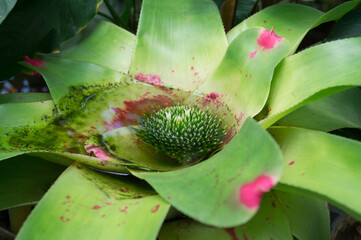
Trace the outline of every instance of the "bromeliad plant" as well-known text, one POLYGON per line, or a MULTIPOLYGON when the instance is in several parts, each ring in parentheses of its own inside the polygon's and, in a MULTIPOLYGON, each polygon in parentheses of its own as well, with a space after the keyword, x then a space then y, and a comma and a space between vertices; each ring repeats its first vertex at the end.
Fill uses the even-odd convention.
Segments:
POLYGON ((40 54, 38 59, 26 58, 21 64, 43 75, 52 94, 13 94, 0 96, 1 130, 0 174, 2 191, 0 209, 39 202, 21 229, 17 239, 134 239, 222 239, 329 239, 329 217, 325 200, 337 206, 361 220, 361 164, 360 153, 361 143, 322 132, 343 127, 361 127, 358 105, 361 94, 359 88, 342 91, 361 84, 361 38, 351 38, 322 44, 294 54, 299 44, 309 30, 325 22, 336 20, 357 5, 358 1, 347 2, 325 14, 312 8, 294 4, 282 4, 270 7, 250 17, 225 35, 217 8, 211 1, 179 0, 144 0, 137 36, 109 23, 95 20, 77 36, 64 43, 58 54, 40 54), (326 118, 318 119, 319 109, 333 114, 326 118), (64 170, 69 165, 41 199, 49 184, 64 170), (304 113, 310 105, 314 112, 305 118, 304 113), (306 104, 328 96, 314 105, 306 104))

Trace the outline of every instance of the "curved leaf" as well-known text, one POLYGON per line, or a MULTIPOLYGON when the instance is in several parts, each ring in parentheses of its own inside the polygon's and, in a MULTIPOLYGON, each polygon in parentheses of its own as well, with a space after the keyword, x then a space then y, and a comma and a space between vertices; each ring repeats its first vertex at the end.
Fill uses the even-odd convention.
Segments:
POLYGON ((22 0, 18 0, 16 5, 9 14, 6 19, 0 26, 0 35, 2 39, 0 43, 0 66, 2 66, 2 70, 0 73, 0 80, 5 80, 13 75, 21 69, 17 62, 21 60, 23 56, 33 56, 36 51, 46 52, 50 52, 59 47, 59 43, 73 36, 85 26, 95 15, 101 0, 83 0, 79 1, 65 0, 55 1, 57 0, 36 0, 32 1, 22 0))
POLYGON ((284 116, 303 105, 310 102, 330 95, 351 87, 361 85, 361 71, 359 71, 361 64, 361 38, 351 38, 327 43, 314 47, 308 49, 285 59, 276 69, 271 87, 270 95, 266 107, 267 117, 261 121, 261 125, 268 127, 284 116))
POLYGON ((254 120, 248 118, 243 125, 240 131, 225 148, 209 159, 194 166, 179 170, 168 172, 159 173, 130 171, 137 176, 146 180, 159 194, 177 209, 188 216, 203 223, 219 227, 232 227, 247 222, 258 210, 262 194, 270 190, 277 182, 282 170, 282 157, 277 145, 272 139, 254 120))
POLYGON ((329 131, 341 128, 361 128, 361 113, 360 109, 361 95, 361 90, 358 88, 353 88, 310 103, 303 106, 287 115, 275 123, 275 125, 282 126, 291 126, 323 131, 329 131))
POLYGON ((289 48, 289 43, 287 40, 277 36, 271 31, 261 28, 253 28, 245 31, 241 34, 230 44, 224 57, 214 73, 196 90, 196 95, 206 95, 206 98, 210 98, 215 102, 219 102, 224 103, 229 106, 234 114, 237 121, 242 122, 249 116, 254 116, 262 109, 267 99, 271 83, 273 71, 277 64, 287 55, 289 48))
POLYGON ((100 173, 80 166, 72 166, 65 171, 55 183, 39 203, 28 218, 19 233, 17 239, 49 239, 49 235, 53 240, 68 239, 92 239, 96 238, 105 239, 155 239, 169 208, 171 206, 154 193, 152 189, 143 182, 124 176, 113 176, 100 173), (138 226, 142 226, 141 232, 138 226))
POLYGON ((272 27, 276 28, 276 34, 289 40, 291 44, 290 53, 294 53, 302 40, 309 30, 325 22, 336 20, 356 6, 361 1, 357 0, 344 3, 326 13, 323 13, 313 8, 298 4, 277 4, 267 8, 253 15, 232 29, 227 35, 228 42, 231 43, 240 33, 249 28, 260 26, 268 29, 272 27))
POLYGON ((125 75, 108 68, 93 63, 77 61, 55 57, 54 55, 43 55, 43 60, 38 60, 26 58, 22 64, 42 74, 49 88, 50 92, 59 112, 64 113, 73 110, 79 110, 83 104, 86 98, 97 92, 129 84, 132 81, 125 75))
POLYGON ((93 21, 82 31, 73 38, 61 44, 60 56, 72 60, 90 62, 122 72, 127 73, 130 65, 136 39, 134 35, 108 22, 93 19, 93 21))
POLYGON ((0 210, 6 209, 21 205, 32 204, 40 200, 41 198, 46 192, 51 185, 66 167, 27 155, 22 155, 5 160, 0 162, 0 190, 2 193, 0 196, 0 210))
POLYGON ((163 85, 186 90, 193 90, 213 71, 220 61, 226 50, 227 46, 227 42, 219 13, 216 5, 210 0, 197 1, 191 0, 162 0, 158 1, 146 0, 143 3, 137 35, 137 42, 131 66, 130 71, 137 79, 146 81, 152 76, 156 76, 163 85))
POLYGON ((339 207, 360 220, 361 218, 361 204, 360 200, 361 196, 361 174, 361 154, 360 156, 361 143, 356 141, 320 132, 303 129, 291 128, 270 128, 269 130, 281 147, 284 157, 284 171, 280 183, 283 183, 278 188, 294 192, 305 193, 309 195, 313 195, 326 200, 339 207))
POLYGON ((205 239, 209 240, 232 239, 278 239, 280 240, 293 239, 292 234, 298 239, 303 240, 315 239, 324 240, 330 239, 329 232, 329 219, 327 205, 322 201, 315 199, 294 194, 286 193, 278 191, 273 191, 265 195, 260 208, 256 215, 247 223, 233 228, 222 229, 204 225, 193 220, 187 219, 177 220, 165 223, 162 228, 158 237, 161 240, 174 239, 184 240, 189 239, 205 239))

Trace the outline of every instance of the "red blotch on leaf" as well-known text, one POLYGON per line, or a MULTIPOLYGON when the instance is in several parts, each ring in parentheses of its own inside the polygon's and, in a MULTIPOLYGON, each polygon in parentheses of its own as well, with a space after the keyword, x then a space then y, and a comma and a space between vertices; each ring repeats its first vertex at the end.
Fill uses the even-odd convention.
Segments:
POLYGON ((60 219, 62 222, 68 222, 71 220, 68 218, 64 218, 64 216, 61 216, 60 219))
POLYGON ((194 70, 194 68, 195 67, 191 66, 191 70, 194 70))
POLYGON ((257 40, 258 45, 260 45, 264 49, 268 50, 274 48, 275 45, 283 39, 275 34, 272 27, 271 31, 265 30, 267 29, 262 30, 260 35, 258 39, 257 40))
POLYGON ((157 205, 151 209, 152 214, 153 213, 157 212, 160 206, 159 204, 157 205))
POLYGON ((29 64, 35 67, 41 67, 45 62, 46 61, 36 59, 32 59, 27 56, 24 56, 24 60, 23 60, 24 62, 29 64))
POLYGON ((240 203, 244 204, 247 208, 253 208, 251 209, 257 208, 259 207, 263 193, 268 192, 274 185, 273 181, 270 177, 263 175, 261 175, 256 179, 252 182, 244 185, 240 188, 240 203))
POLYGON ((139 120, 137 116, 141 117, 145 117, 145 113, 149 113, 153 112, 154 107, 158 107, 163 108, 171 106, 173 102, 171 98, 165 95, 159 95, 151 97, 143 98, 137 101, 123 101, 125 108, 112 107, 111 109, 113 110, 116 116, 109 122, 103 121, 107 131, 125 126, 130 125, 136 124, 139 120))
POLYGON ((161 80, 159 76, 155 74, 147 74, 139 73, 135 75, 135 79, 146 82, 151 84, 158 85, 162 85, 161 80))
POLYGON ((296 161, 291 161, 288 165, 290 166, 294 164, 295 162, 296 161))
POLYGON ((257 53, 257 49, 256 51, 250 53, 249 58, 250 59, 254 58, 257 53))
POLYGON ((100 206, 96 205, 94 205, 92 209, 97 210, 101 208, 100 206))

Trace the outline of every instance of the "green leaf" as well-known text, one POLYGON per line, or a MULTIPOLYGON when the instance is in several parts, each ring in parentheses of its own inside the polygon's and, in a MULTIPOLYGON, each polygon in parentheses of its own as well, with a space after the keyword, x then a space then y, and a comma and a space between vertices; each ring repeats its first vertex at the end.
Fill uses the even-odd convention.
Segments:
POLYGON ((227 42, 218 10, 215 4, 210 0, 199 1, 187 0, 163 0, 159 1, 145 0, 143 3, 137 35, 137 42, 130 70, 130 73, 140 80, 149 81, 153 78, 158 78, 163 85, 186 90, 193 90, 213 71, 221 60, 227 48, 227 42))
POLYGON ((289 42, 285 39, 278 37, 271 31, 261 28, 253 28, 245 31, 241 34, 230 44, 224 57, 214 73, 196 90, 196 95, 205 95, 205 99, 210 99, 214 102, 225 103, 235 115, 235 119, 239 122, 243 122, 247 116, 254 116, 261 110, 266 102, 270 88, 273 71, 277 64, 287 55, 289 48, 289 42))
POLYGON ((17 103, 34 102, 38 102, 43 101, 52 100, 51 95, 47 93, 11 93, 9 94, 0 94, 0 104, 11 103, 17 103))
POLYGON ((0 150, 0 161, 3 160, 17 156, 22 154, 26 152, 22 152, 20 151, 21 152, 10 151, 4 150, 0 150))
POLYGON ((281 147, 284 157, 284 170, 278 188, 288 191, 297 192, 317 197, 325 200, 339 207, 358 219, 361 220, 361 192, 358 190, 361 189, 361 154, 360 156, 361 143, 356 141, 320 132, 303 129, 293 128, 270 128, 269 130, 281 147))
POLYGON ((275 125, 282 126, 291 126, 323 131, 329 131, 341 128, 361 128, 361 113, 360 109, 361 95, 361 90, 358 88, 353 88, 307 104, 292 112, 275 123, 275 125))
POLYGON ((323 239, 326 240, 330 239, 330 220, 329 211, 327 203, 319 199, 307 196, 302 196, 302 195, 279 191, 273 191, 274 195, 277 199, 282 208, 287 219, 292 233, 297 239, 302 240, 316 239, 321 240, 323 239))
POLYGON ((31 1, 23 0, 19 0, 4 22, 0 26, 0 36, 2 36, 2 40, 0 43, 0 65, 3 69, 0 72, 0 81, 9 78, 21 69, 17 62, 21 60, 23 56, 28 56, 32 57, 36 51, 49 52, 59 47, 59 43, 73 36, 85 26, 95 15, 101 0, 83 0, 79 1, 65 0, 37 0, 31 1))
POLYGON ((182 240, 191 239, 212 239, 216 240, 221 239, 293 239, 292 234, 301 240, 318 239, 330 239, 329 234, 329 219, 327 205, 322 201, 315 199, 294 194, 286 193, 278 191, 273 191, 265 195, 260 208, 256 215, 247 223, 233 228, 222 229, 204 225, 193 220, 187 219, 177 220, 165 223, 162 228, 158 236, 159 240, 176 239, 182 240))
POLYGON ((143 172, 132 171, 136 176, 146 180, 159 194, 177 209, 188 216, 203 223, 219 227, 232 227, 247 222, 257 212, 261 198, 262 193, 269 191, 277 182, 282 170, 282 156, 277 145, 272 139, 254 120, 248 118, 243 125, 240 131, 225 148, 209 159, 194 166, 179 170, 161 173, 143 172))
POLYGON ((80 136, 65 126, 63 124, 55 113, 56 112, 54 104, 52 100, 45 100, 47 101, 0 104, 0 114, 2 118, 0 122, 0 151, 5 152, 34 151, 49 150, 59 150, 73 152, 79 152, 80 150, 82 140, 80 136))
POLYGON ((267 8, 253 15, 235 27, 227 33, 228 42, 231 43, 240 33, 249 28, 260 26, 269 29, 273 26, 276 34, 289 40, 291 44, 290 53, 294 53, 302 40, 309 30, 325 22, 336 20, 349 11, 358 4, 361 0, 347 2, 337 7, 326 13, 323 13, 313 8, 298 4, 277 4, 267 8))
POLYGON ((42 74, 45 80, 56 105, 58 109, 62 114, 72 110, 79 110, 83 104, 86 98, 97 92, 129 84, 132 81, 125 75, 108 68, 92 63, 59 58, 52 55, 44 55, 42 60, 25 59, 22 64, 42 74))
POLYGON ((113 24, 95 19, 86 28, 74 37, 63 43, 61 46, 60 56, 72 60, 90 62, 122 72, 127 73, 130 65, 136 39, 134 35, 120 28, 113 24))
POLYGON ((330 95, 354 86, 361 85, 361 71, 358 70, 361 66, 361 38, 350 38, 326 43, 306 50, 287 58, 276 68, 267 105, 267 117, 261 121, 261 125, 268 127, 284 116, 303 105, 310 102, 330 95))
POLYGON ((103 239, 155 239, 157 234, 168 211, 170 205, 163 200, 148 186, 145 183, 127 176, 113 176, 100 173, 81 166, 71 166, 59 178, 35 208, 21 229, 17 239, 49 239, 49 235, 53 240, 68 239, 92 239, 96 238, 103 239))
POLYGON ((361 5, 358 5, 357 7, 348 13, 339 20, 333 28, 331 32, 327 38, 328 41, 333 40, 346 38, 353 37, 360 37, 361 35, 361 5))
POLYGON ((238 0, 237 3, 236 7, 233 21, 233 25, 235 25, 241 22, 247 18, 251 13, 254 6, 256 2, 256 0, 238 0))
POLYGON ((18 0, 1 0, 0 3, 0 25, 3 22, 9 13, 13 8, 17 1, 18 0))
POLYGON ((66 167, 27 155, 22 155, 5 160, 0 161, 0 190, 2 193, 0 196, 0 210, 22 205, 37 203, 41 198, 52 184, 65 168, 66 167))

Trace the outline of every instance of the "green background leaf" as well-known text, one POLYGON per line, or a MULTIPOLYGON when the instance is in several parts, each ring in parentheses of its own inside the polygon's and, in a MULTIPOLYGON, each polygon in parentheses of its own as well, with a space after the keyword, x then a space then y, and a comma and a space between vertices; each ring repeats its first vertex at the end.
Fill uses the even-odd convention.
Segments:
POLYGON ((60 165, 27 155, 23 155, 15 157, 6 160, 0 161, 0 190, 2 193, 0 196, 0 210, 21 205, 29 204, 33 204, 40 200, 41 198, 56 179, 65 169, 65 167, 60 165))
POLYGON ((361 218, 361 204, 360 200, 361 196, 361 174, 361 157, 360 152, 361 146, 360 142, 344 138, 321 132, 295 128, 289 128, 276 127, 268 129, 280 145, 284 156, 284 169, 280 183, 277 188, 289 191, 302 193, 323 199, 341 208, 360 221, 361 218))
POLYGON ((80 1, 64 0, 35 0, 31 1, 23 0, 18 0, 17 3, 5 20, 0 26, 0 35, 2 39, 0 43, 0 64, 1 68, 0 75, 0 80, 5 80, 18 72, 22 68, 16 63, 22 59, 24 55, 32 57, 36 51, 49 52, 59 47, 59 43, 73 36, 93 18, 97 12, 97 8, 102 0, 84 0, 80 1))
POLYGON ((351 38, 330 42, 310 48, 287 58, 277 67, 275 71, 267 104, 267 118, 260 122, 266 128, 284 116, 301 106, 312 101, 328 96, 354 86, 361 85, 361 73, 359 70, 361 66, 361 38, 351 38))
POLYGON ((361 90, 358 88, 353 88, 348 90, 337 93, 327 97, 305 105, 287 115, 274 124, 278 126, 291 126, 323 131, 329 131, 341 128, 361 128, 361 113, 360 109, 361 95, 361 90))

